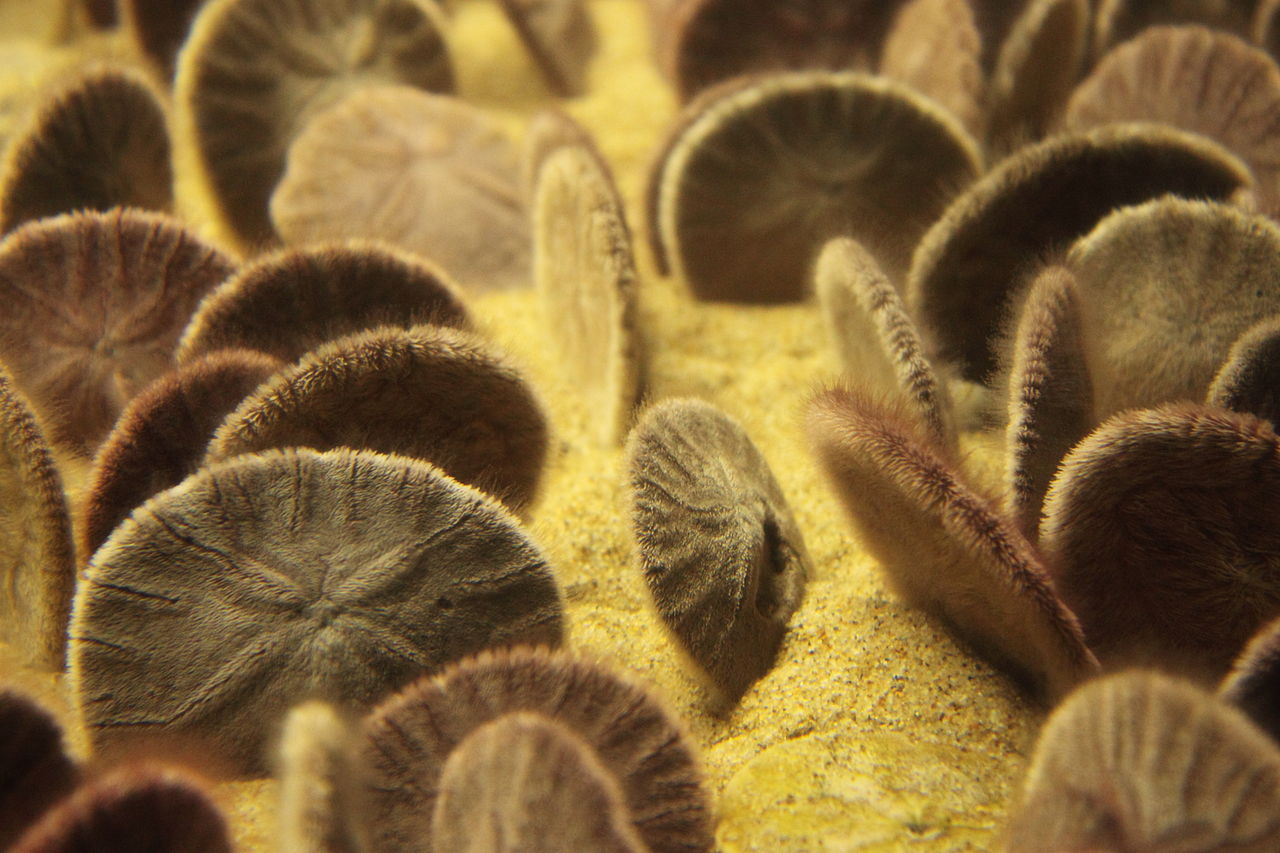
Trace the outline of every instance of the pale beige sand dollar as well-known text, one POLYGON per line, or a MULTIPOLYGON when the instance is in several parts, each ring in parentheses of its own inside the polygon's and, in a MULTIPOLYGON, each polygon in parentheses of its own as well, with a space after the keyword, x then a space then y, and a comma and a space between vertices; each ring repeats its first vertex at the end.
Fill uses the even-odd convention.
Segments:
POLYGON ((888 78, 899 80, 933 99, 949 110, 974 134, 980 136, 983 132, 986 80, 981 63, 982 41, 969 0, 909 0, 899 10, 884 44, 878 72, 888 78))
POLYGON ((530 283, 530 241, 528 218, 520 188, 518 148, 500 123, 484 110, 450 97, 427 94, 411 87, 369 87, 349 96, 311 120, 290 147, 284 175, 271 198, 271 218, 281 235, 291 244, 353 238, 385 240, 435 261, 469 292, 527 287, 530 283))
POLYGON ((281 785, 279 853, 355 853, 361 849, 357 819, 351 800, 355 784, 351 753, 354 726, 328 703, 314 699, 296 706, 286 716, 278 749, 277 772, 281 785))

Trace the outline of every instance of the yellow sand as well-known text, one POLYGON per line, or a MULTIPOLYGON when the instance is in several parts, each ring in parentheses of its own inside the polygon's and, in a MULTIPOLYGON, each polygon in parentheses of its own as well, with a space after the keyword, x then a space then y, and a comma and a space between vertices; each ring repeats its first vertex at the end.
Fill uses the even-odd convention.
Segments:
MULTIPOLYGON (((474 308, 487 332, 522 364, 547 404, 555 431, 551 466, 530 526, 556 568, 568 605, 569 644, 653 684, 684 721, 701 751, 718 815, 717 839, 723 851, 991 850, 1030 748, 1040 713, 1006 679, 959 646, 936 622, 907 607, 888 590, 877 567, 860 547, 805 447, 799 421, 808 394, 838 373, 816 305, 762 308, 703 305, 690 300, 681 284, 656 277, 643 242, 642 197, 649 161, 676 109, 672 94, 650 62, 646 13, 642 0, 593 0, 592 9, 602 33, 601 53, 592 70, 590 95, 567 103, 567 109, 593 132, 616 172, 636 235, 643 283, 641 313, 649 357, 648 399, 688 394, 709 400, 740 420, 769 460, 798 518, 817 569, 774 669, 732 709, 716 709, 712 698, 656 620, 633 561, 622 452, 594 447, 575 391, 561 378, 536 294, 525 292, 477 298, 474 308)), ((494 0, 472 0, 459 6, 453 38, 464 97, 501 111, 517 129, 534 110, 554 104, 494 0)), ((274 782, 226 785, 219 791, 244 849, 273 850, 274 782)), ((976 471, 994 471, 998 442, 969 435, 964 443, 976 471)))

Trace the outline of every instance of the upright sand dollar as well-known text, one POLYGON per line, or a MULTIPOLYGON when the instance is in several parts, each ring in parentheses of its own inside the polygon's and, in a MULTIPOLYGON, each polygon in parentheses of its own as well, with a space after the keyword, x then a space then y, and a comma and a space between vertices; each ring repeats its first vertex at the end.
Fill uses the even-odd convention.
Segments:
POLYGON ((696 399, 664 400, 646 411, 630 437, 628 449, 633 528, 640 566, 659 615, 692 657, 731 699, 737 698, 770 668, 791 616, 800 605, 811 566, 808 551, 785 498, 765 460, 741 425, 712 405, 696 399))
POLYGON ((419 461, 345 449, 325 453, 295 449, 244 456, 205 470, 151 500, 131 516, 95 555, 76 596, 71 663, 73 687, 96 749, 116 755, 140 743, 207 757, 247 776, 268 771, 268 748, 289 706, 307 698, 325 698, 346 709, 366 708, 384 694, 453 660, 496 644, 527 642, 558 643, 562 632, 560 595, 540 551, 511 517, 491 499, 419 461))
POLYGON ((1235 341, 1226 359, 1216 373, 1207 393, 1206 402, 1210 405, 1255 415, 1280 426, 1280 318, 1273 316, 1259 322, 1247 330, 1235 341))
POLYGON ((287 147, 307 118, 356 88, 376 82, 403 83, 435 91, 452 91, 454 84, 452 65, 443 36, 444 16, 432 0, 212 0, 202 7, 178 61, 174 104, 183 154, 208 197, 208 213, 225 229, 247 245, 263 244, 275 236, 267 210, 271 191, 282 175, 287 147))

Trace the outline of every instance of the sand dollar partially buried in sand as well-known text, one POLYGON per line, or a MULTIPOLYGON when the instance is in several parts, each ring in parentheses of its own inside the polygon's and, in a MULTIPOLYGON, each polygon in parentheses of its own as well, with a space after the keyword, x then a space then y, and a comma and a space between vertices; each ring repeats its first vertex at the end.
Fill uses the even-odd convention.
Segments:
POLYGON ((175 116, 181 154, 204 193, 208 216, 243 243, 257 246, 271 241, 275 235, 268 213, 270 194, 284 172, 286 149, 308 118, 354 90, 375 83, 401 83, 433 91, 453 91, 452 63, 443 36, 444 16, 433 0, 212 0, 202 7, 179 57, 175 89, 175 116))
POLYGON ((650 178, 650 221, 660 254, 700 299, 766 303, 800 301, 808 292, 810 267, 824 242, 844 234, 858 239, 894 279, 904 275, 916 241, 942 212, 951 196, 979 174, 980 152, 956 118, 904 85, 857 73, 799 72, 756 78, 728 88, 726 93, 694 104, 650 178))
POLYGON ((419 461, 362 451, 293 449, 245 456, 206 469, 140 507, 94 556, 76 597, 71 658, 73 688, 96 750, 112 756, 143 747, 202 755, 240 776, 264 774, 270 765, 269 747, 288 708, 304 699, 323 698, 346 710, 363 708, 413 679, 494 644, 560 642, 563 609, 557 587, 539 550, 508 513, 491 499, 419 461))
POLYGON ((232 274, 233 262, 172 219, 160 215, 117 209, 99 213, 75 213, 29 223, 0 242, 0 297, 7 308, 0 316, 0 356, 43 420, 52 442, 83 455, 90 455, 134 394, 174 365, 173 351, 185 322, 207 291, 232 274))
POLYGON ((594 152, 579 145, 567 145, 552 153, 539 170, 534 201, 534 275, 555 343, 561 351, 564 372, 589 402, 595 434, 606 445, 622 441, 639 397, 642 373, 635 265, 631 235, 624 217, 622 203, 610 174, 594 152))
POLYGON ((812 568, 804 540, 771 470, 742 426, 710 404, 692 399, 664 400, 647 410, 631 435, 628 449, 633 528, 640 566, 659 614, 685 649, 730 699, 736 699, 770 668, 790 618, 800 604, 812 568))
POLYGON ((527 287, 530 282, 530 235, 520 182, 519 150, 502 126, 482 109, 446 96, 430 95, 410 87, 381 86, 356 92, 310 120, 288 151, 287 168, 271 199, 271 219, 285 240, 291 244, 350 238, 378 239, 393 243, 437 262, 467 290, 480 291, 527 287))
POLYGON ((473 335, 448 328, 421 326, 406 330, 388 326, 328 343, 264 383, 231 414, 212 439, 206 459, 211 461, 274 447, 303 446, 323 450, 339 446, 358 447, 427 459, 457 479, 487 491, 517 510, 524 510, 535 497, 549 445, 548 425, 542 407, 523 377, 503 358, 473 335))

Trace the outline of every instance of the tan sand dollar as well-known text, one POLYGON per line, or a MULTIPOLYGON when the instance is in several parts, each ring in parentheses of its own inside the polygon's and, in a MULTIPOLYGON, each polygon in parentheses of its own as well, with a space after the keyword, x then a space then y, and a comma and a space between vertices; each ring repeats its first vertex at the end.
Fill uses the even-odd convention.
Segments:
POLYGON ((275 233, 267 213, 271 191, 284 173, 286 149, 308 118, 353 90, 374 83, 402 83, 434 91, 452 91, 454 84, 452 65, 443 35, 443 14, 432 0, 212 0, 201 7, 179 59, 175 87, 175 115, 184 155, 205 192, 209 215, 244 244, 257 245, 272 241, 275 233))
POLYGON ((519 157, 516 145, 493 116, 458 99, 421 92, 410 87, 381 86, 353 93, 310 121, 290 147, 284 175, 270 200, 271 217, 280 234, 291 244, 353 238, 382 239, 435 261, 467 290, 482 291, 527 287, 530 282, 530 243, 528 218, 519 181, 519 157))
POLYGON ((519 511, 527 508, 536 494, 549 443, 548 426, 540 403, 521 375, 506 360, 473 335, 443 327, 419 326, 408 329, 384 327, 327 343, 262 385, 234 411, 216 432, 205 459, 213 461, 270 448, 301 446, 324 450, 339 446, 358 447, 427 459, 457 479, 488 492, 519 511))
POLYGON ((357 817, 352 800, 355 784, 351 747, 354 726, 328 702, 312 700, 293 707, 285 719, 277 760, 277 776, 280 781, 279 836, 281 853, 353 853, 361 849, 357 817))
POLYGON ((637 302, 637 282, 631 235, 612 176, 592 150, 571 144, 552 153, 539 171, 534 202, 534 277, 555 345, 560 348, 563 370, 590 405, 596 437, 605 445, 621 443, 640 395, 643 368, 637 302))
POLYGON ((597 49, 597 36, 595 26, 585 0, 502 0, 502 6, 545 76, 551 89, 561 96, 572 97, 585 94, 587 69, 597 49))
POLYGON ((140 746, 178 750, 225 763, 232 774, 264 774, 270 764, 269 747, 289 707, 307 698, 323 698, 347 710, 362 709, 413 679, 488 646, 525 642, 558 643, 563 629, 560 596, 544 558, 525 532, 495 501, 420 461, 363 451, 293 449, 243 456, 204 470, 137 509, 94 556, 76 597, 71 665, 75 693, 96 750, 117 755, 140 746))
POLYGON ((900 81, 933 99, 949 110, 973 133, 981 133, 986 82, 981 63, 982 44, 973 9, 968 0, 908 0, 899 10, 885 42, 879 65, 880 75, 900 81))

